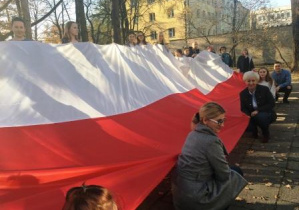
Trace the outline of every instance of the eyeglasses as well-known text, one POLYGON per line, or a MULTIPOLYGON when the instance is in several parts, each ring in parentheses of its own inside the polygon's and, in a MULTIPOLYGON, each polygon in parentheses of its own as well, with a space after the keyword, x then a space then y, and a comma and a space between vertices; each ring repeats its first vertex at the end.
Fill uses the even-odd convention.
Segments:
POLYGON ((211 121, 219 125, 221 125, 227 120, 224 118, 222 119, 215 120, 213 119, 208 119, 211 121))

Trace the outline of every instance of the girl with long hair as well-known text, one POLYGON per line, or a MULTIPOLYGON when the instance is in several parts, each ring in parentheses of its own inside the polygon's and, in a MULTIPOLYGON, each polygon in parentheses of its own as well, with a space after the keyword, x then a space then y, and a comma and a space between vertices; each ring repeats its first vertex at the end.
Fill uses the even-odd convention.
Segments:
POLYGON ((62 39, 62 43, 77 43, 78 41, 78 25, 77 23, 73 21, 70 21, 65 24, 64 35, 64 37, 62 39))

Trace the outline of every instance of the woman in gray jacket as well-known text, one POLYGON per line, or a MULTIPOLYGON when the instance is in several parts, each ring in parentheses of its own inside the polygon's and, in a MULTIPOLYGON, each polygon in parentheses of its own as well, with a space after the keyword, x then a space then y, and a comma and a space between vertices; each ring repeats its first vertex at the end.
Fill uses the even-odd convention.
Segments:
POLYGON ((227 152, 224 145, 217 135, 224 125, 225 119, 225 110, 218 104, 214 102, 208 102, 202 106, 199 112, 199 121, 194 130, 190 132, 183 147, 182 152, 178 159, 177 166, 172 181, 173 202, 176 210, 219 210, 226 209, 235 198, 246 185, 247 181, 238 173, 230 168, 226 159, 227 152))

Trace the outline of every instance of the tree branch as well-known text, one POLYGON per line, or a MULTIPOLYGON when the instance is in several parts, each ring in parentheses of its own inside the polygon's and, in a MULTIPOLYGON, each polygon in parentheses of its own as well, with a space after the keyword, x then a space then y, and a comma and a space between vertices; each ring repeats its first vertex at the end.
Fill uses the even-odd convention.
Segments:
POLYGON ((37 25, 37 24, 41 22, 49 16, 52 12, 56 10, 56 9, 63 1, 64 0, 59 0, 61 1, 57 2, 56 6, 55 4, 54 6, 51 10, 42 17, 36 21, 32 23, 31 22, 31 26, 37 25))
POLYGON ((4 5, 0 7, 0 12, 6 9, 6 8, 12 1, 13 0, 8 0, 4 5))

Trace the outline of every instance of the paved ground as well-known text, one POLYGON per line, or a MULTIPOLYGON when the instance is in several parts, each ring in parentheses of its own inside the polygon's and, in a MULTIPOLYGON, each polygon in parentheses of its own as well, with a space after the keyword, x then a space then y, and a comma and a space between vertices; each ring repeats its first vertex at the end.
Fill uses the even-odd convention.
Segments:
MULTIPOLYGON (((271 140, 267 144, 260 143, 259 139, 256 140, 243 136, 237 145, 229 156, 229 162, 232 164, 239 164, 244 172, 244 177, 249 181, 249 185, 243 190, 228 210, 247 210, 251 209, 256 210, 299 210, 299 129, 298 125, 299 119, 299 79, 297 74, 293 81, 293 91, 289 99, 291 104, 285 104, 281 103, 281 98, 276 104, 276 109, 278 116, 277 122, 271 125, 271 140)), ((170 179, 168 175, 161 183, 147 198, 136 210, 173 210, 172 199, 170 188, 170 179)))

